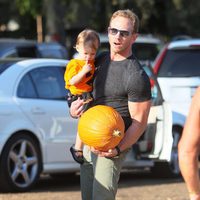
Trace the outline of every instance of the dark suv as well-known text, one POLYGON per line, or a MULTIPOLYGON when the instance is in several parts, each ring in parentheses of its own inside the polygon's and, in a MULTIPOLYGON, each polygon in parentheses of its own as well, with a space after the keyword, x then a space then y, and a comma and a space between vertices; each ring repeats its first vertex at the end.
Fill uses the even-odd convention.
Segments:
POLYGON ((68 54, 65 47, 64 47, 58 43, 54 42, 47 42, 39 43, 33 40, 15 39, 0 39, 0 58, 12 58, 16 57, 31 58, 57 58, 68 59, 68 54))

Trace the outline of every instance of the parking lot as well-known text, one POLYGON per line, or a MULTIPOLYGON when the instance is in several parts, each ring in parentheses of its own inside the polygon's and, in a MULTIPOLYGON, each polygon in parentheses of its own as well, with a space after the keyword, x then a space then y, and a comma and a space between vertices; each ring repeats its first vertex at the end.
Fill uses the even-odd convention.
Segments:
MULTIPOLYGON (((120 180, 118 193, 117 194, 116 200, 188 200, 187 195, 185 184, 181 178, 169 179, 155 178, 152 174, 148 173, 129 173, 123 173, 120 180)), ((80 194, 79 179, 79 175, 68 175, 61 179, 53 179, 46 176, 42 177, 32 191, 26 193, 6 194, 0 194, 0 200, 81 200, 80 194)))

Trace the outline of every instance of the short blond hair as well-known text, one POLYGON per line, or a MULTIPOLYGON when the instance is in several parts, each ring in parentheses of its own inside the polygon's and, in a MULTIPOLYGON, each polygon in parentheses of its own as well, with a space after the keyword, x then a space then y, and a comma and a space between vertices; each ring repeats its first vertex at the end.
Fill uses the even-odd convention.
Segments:
POLYGON ((139 29, 139 19, 137 15, 135 13, 128 9, 124 10, 119 10, 113 13, 112 18, 111 16, 110 22, 111 24, 111 21, 115 18, 119 16, 127 18, 131 20, 133 27, 133 33, 138 33, 139 29))
POLYGON ((97 32, 91 29, 86 29, 81 32, 79 34, 76 41, 76 46, 74 47, 80 46, 78 45, 83 44, 85 47, 86 45, 96 50, 98 49, 100 45, 100 41, 99 36, 97 32))

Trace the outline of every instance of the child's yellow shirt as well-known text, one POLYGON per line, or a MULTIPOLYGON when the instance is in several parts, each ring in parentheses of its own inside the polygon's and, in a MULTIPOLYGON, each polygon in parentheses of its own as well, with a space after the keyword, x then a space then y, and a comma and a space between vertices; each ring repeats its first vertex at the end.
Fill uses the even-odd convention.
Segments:
POLYGON ((94 62, 89 61, 90 66, 91 64, 92 70, 85 75, 85 76, 78 84, 74 85, 70 85, 69 80, 70 82, 70 79, 82 70, 82 68, 86 63, 87 62, 83 60, 73 59, 71 60, 70 60, 66 67, 66 70, 64 76, 65 84, 65 88, 70 90, 71 94, 75 95, 79 95, 83 93, 84 92, 88 92, 92 91, 92 80, 95 70, 94 62))

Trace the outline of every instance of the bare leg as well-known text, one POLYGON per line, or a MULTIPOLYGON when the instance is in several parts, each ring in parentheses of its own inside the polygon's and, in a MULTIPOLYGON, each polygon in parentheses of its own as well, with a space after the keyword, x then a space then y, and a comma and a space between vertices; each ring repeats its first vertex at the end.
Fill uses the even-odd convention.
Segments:
POLYGON ((189 113, 183 132, 179 145, 179 163, 183 178, 184 178, 190 197, 191 200, 200 200, 200 182, 199 178, 198 159, 199 154, 200 138, 200 105, 199 101, 200 97, 200 89, 199 89, 193 98, 189 113))
POLYGON ((83 150, 83 144, 80 138, 78 133, 77 133, 75 146, 73 147, 77 150, 83 150))

